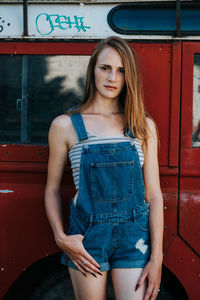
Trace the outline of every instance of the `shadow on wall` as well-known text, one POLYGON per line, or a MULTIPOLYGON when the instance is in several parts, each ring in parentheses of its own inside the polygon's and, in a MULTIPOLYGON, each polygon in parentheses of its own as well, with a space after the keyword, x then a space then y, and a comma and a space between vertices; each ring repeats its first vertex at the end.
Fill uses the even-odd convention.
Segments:
POLYGON ((36 55, 28 55, 27 73, 22 71, 22 55, 13 56, 7 55, 0 55, 0 63, 2 71, 0 74, 0 116, 1 120, 0 127, 0 138, 1 142, 17 143, 21 143, 21 115, 24 114, 27 121, 27 129, 30 133, 30 140, 29 144, 47 144, 48 130, 53 119, 57 116, 65 112, 68 108, 78 104, 82 101, 84 90, 85 72, 87 67, 88 57, 84 60, 84 57, 74 56, 36 55), (28 84, 27 110, 21 111, 21 101, 16 99, 22 99, 22 82, 28 84), (82 64, 80 61, 82 58, 82 64))

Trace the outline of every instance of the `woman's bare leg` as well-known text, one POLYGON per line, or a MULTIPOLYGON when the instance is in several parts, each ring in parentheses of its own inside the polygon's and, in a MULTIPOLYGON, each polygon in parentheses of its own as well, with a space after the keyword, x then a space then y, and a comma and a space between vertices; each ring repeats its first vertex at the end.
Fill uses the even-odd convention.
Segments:
POLYGON ((126 268, 120 269, 122 268, 111 269, 111 274, 114 291, 116 300, 143 300, 147 287, 147 282, 145 281, 143 285, 136 291, 135 290, 136 285, 139 278, 143 270, 143 268, 126 268))
POLYGON ((102 272, 103 276, 96 274, 97 278, 96 278, 91 274, 87 271, 87 277, 83 276, 81 272, 70 267, 68 268, 72 282, 73 287, 76 299, 77 300, 106 300, 106 289, 107 275, 107 271, 102 272))

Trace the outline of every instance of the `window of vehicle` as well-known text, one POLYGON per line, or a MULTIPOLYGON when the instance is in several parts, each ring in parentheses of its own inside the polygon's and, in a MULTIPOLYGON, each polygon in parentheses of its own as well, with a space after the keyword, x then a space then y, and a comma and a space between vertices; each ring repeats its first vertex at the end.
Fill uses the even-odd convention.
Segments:
POLYGON ((193 79, 193 127, 192 142, 192 146, 195 147, 200 147, 200 54, 194 54, 194 60, 193 79))
MULTIPOLYGON (((117 33, 130 35, 131 34, 138 34, 171 35, 175 35, 176 31, 176 2, 157 2, 152 3, 134 3, 116 6, 109 12, 108 17, 108 23, 111 28, 117 33)), ((181 35, 199 35, 200 31, 200 3, 186 3, 182 2, 181 5, 180 19, 181 21, 181 35)))
POLYGON ((0 80, 0 143, 29 144, 47 144, 48 138, 48 132, 51 121, 58 115, 63 113, 70 107, 79 103, 82 99, 84 88, 85 74, 90 56, 72 55, 0 55, 0 62, 1 67, 0 80))

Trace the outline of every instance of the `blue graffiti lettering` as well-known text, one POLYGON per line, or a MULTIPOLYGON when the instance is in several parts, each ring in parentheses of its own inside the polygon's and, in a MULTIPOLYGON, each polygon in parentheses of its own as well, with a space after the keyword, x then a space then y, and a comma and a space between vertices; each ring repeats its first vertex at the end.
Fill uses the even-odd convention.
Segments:
POLYGON ((58 14, 54 14, 50 15, 46 13, 40 13, 36 18, 36 27, 38 32, 42 35, 48 35, 52 33, 55 29, 56 28, 63 30, 71 29, 76 28, 79 33, 82 29, 82 31, 86 32, 86 30, 92 28, 89 26, 85 26, 83 21, 84 17, 80 17, 74 16, 74 18, 73 22, 69 16, 60 15, 58 14), (46 32, 42 32, 42 28, 41 30, 42 24, 44 27, 44 22, 47 22, 48 29, 46 32))

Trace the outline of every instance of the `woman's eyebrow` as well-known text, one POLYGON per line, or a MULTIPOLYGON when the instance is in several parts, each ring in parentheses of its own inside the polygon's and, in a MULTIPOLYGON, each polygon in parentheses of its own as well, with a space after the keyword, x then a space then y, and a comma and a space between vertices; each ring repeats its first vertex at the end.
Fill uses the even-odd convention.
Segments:
MULTIPOLYGON (((107 64, 101 64, 99 65, 105 66, 109 68, 112 68, 112 66, 107 64)), ((120 69, 124 69, 124 67, 123 66, 119 66, 120 69)))
POLYGON ((111 68, 111 66, 106 64, 101 64, 99 65, 105 66, 111 68))

